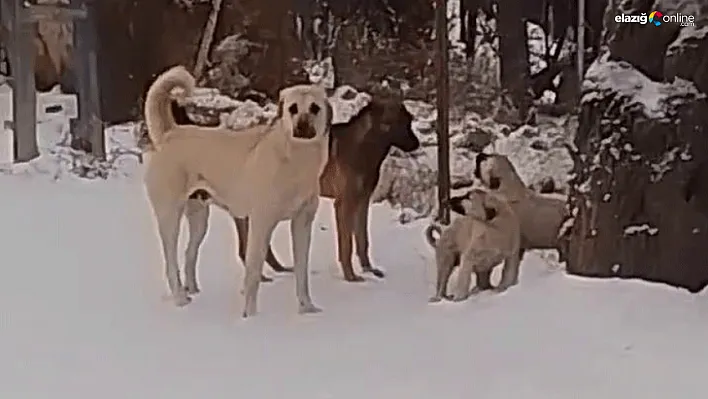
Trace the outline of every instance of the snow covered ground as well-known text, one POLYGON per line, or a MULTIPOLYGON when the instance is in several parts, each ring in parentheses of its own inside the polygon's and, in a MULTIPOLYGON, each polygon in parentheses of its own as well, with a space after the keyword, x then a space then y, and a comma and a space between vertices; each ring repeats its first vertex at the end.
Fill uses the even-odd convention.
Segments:
MULTIPOLYGON (((708 365, 708 347, 702 344, 708 331, 708 300, 663 286, 624 281, 594 281, 567 276, 532 252, 523 261, 520 285, 501 295, 484 294, 463 303, 427 304, 433 288, 433 253, 423 238, 424 219, 400 226, 396 213, 386 204, 372 205, 372 260, 388 272, 387 278, 358 284, 345 283, 336 264, 332 203, 322 200, 315 227, 311 264, 313 297, 324 313, 304 316, 296 314, 293 276, 279 276, 274 283, 264 285, 260 293, 260 314, 246 321, 240 319, 242 265, 236 260, 233 227, 224 212, 216 211, 198 264, 203 293, 187 308, 178 309, 162 299, 166 291, 159 244, 140 178, 142 166, 129 161, 107 180, 85 181, 55 172, 46 156, 43 168, 10 168, 0 176, 0 239, 3 243, 4 288, 0 297, 0 398, 236 398, 346 399, 351 398, 544 398, 702 398, 704 373, 708 365)), ((290 250, 286 226, 280 226, 274 239, 274 249, 288 264, 290 250)), ((40 136, 46 144, 59 129, 45 123, 40 136)), ((129 128, 113 129, 110 136, 119 141, 131 136, 129 128)))

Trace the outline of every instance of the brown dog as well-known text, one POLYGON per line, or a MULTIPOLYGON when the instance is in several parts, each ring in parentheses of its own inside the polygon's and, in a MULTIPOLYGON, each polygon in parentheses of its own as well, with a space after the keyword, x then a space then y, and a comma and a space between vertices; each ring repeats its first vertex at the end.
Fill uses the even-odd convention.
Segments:
MULTIPOLYGON (((320 181, 321 196, 334 199, 338 244, 338 257, 346 281, 357 282, 365 280, 354 272, 352 264, 352 240, 355 240, 357 256, 363 272, 372 274, 380 278, 384 278, 384 272, 372 265, 369 255, 369 243, 368 220, 370 198, 379 180, 381 165, 392 146, 406 152, 417 150, 421 144, 410 126, 414 118, 400 100, 387 100, 375 98, 348 122, 333 125, 331 129, 331 152, 320 181)), ((275 271, 288 271, 277 260, 269 246, 267 262, 275 271)), ((245 249, 246 223, 237 223, 240 249, 245 249)))

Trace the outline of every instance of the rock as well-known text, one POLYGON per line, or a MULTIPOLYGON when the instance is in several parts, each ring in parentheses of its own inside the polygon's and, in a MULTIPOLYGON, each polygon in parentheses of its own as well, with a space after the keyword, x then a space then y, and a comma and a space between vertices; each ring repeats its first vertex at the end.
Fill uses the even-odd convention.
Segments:
POLYGON ((393 205, 409 209, 405 218, 400 221, 404 222, 417 218, 412 216, 410 211, 414 211, 419 218, 431 214, 436 205, 436 195, 437 173, 423 161, 419 155, 399 156, 389 155, 382 164, 380 180, 372 196, 372 202, 379 202, 386 200, 393 205))
MULTIPOLYGON (((572 216, 563 232, 568 272, 582 276, 636 278, 667 283, 696 293, 708 285, 708 269, 704 265, 708 254, 708 214, 703 206, 708 200, 708 189, 690 183, 702 180, 708 160, 708 102, 692 83, 678 78, 669 83, 655 82, 628 62, 611 60, 610 54, 603 54, 590 66, 585 79, 580 127, 574 143, 579 150, 570 191, 569 208, 572 216)), ((661 48, 654 44, 653 54, 661 54, 661 48)))
POLYGON ((459 139, 454 141, 455 146, 464 148, 468 148, 474 151, 479 152, 492 142, 495 137, 492 133, 481 129, 472 129, 465 132, 459 136, 459 139))
POLYGON ((677 38, 669 46, 666 53, 666 60, 664 64, 664 73, 667 79, 672 79, 677 76, 692 81, 701 92, 708 93, 708 74, 705 72, 708 67, 708 26, 697 27, 692 26, 682 28, 677 38))
POLYGON ((568 124, 563 118, 546 118, 543 129, 533 127, 523 126, 512 132, 508 136, 499 138, 485 149, 484 152, 499 153, 507 156, 515 167, 521 178, 527 186, 536 187, 542 185, 544 180, 552 178, 559 191, 563 191, 567 184, 573 165, 573 161, 566 147, 566 143, 574 135, 573 126, 568 124), (535 132, 531 136, 529 132, 535 132))

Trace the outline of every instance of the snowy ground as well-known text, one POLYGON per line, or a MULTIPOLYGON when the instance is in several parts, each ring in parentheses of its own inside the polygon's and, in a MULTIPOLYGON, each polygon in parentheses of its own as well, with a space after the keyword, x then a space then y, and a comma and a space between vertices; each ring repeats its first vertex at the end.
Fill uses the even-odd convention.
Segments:
MULTIPOLYGON (((294 398, 467 398, 545 398, 700 397, 708 351, 702 342, 708 331, 708 304, 705 299, 655 285, 616 281, 594 282, 567 277, 532 254, 524 260, 520 286, 501 296, 485 295, 461 304, 429 305, 426 301, 432 290, 432 252, 422 238, 423 221, 400 227, 387 205, 373 206, 373 259, 389 272, 388 279, 356 285, 343 282, 335 263, 331 204, 323 200, 316 224, 312 262, 314 299, 326 312, 311 317, 295 314, 293 279, 287 275, 262 288, 259 316, 244 322, 239 318, 242 266, 234 258, 233 235, 229 219, 221 212, 216 213, 199 263, 203 294, 187 308, 177 309, 160 299, 164 291, 159 246, 140 181, 115 179, 107 182, 51 181, 23 176, 0 177, 2 192, 0 239, 5 242, 4 257, 6 272, 0 335, 0 398, 98 397, 103 398, 211 397, 294 398)), ((287 229, 280 228, 275 239, 275 250, 288 260, 287 229)))
MULTIPOLYGON (((117 173, 107 180, 87 181, 35 168, 0 175, 0 228, 6 276, 2 293, 0 340, 0 398, 198 398, 334 398, 546 398, 702 398, 704 373, 708 363, 708 348, 702 343, 708 331, 708 303, 704 295, 694 296, 664 286, 624 281, 593 281, 569 277, 531 252, 523 261, 520 285, 501 295, 484 294, 461 304, 427 304, 433 285, 433 255, 422 235, 425 219, 401 226, 394 211, 385 203, 372 206, 372 253, 375 263, 389 272, 386 280, 354 284, 343 282, 336 262, 331 202, 322 201, 315 228, 311 267, 313 297, 324 313, 300 317, 296 312, 292 276, 282 276, 261 289, 259 316, 245 321, 239 318, 242 265, 235 258, 234 234, 228 216, 216 210, 199 263, 203 293, 189 306, 178 310, 162 299, 165 289, 158 238, 140 180, 142 166, 130 162, 125 173, 117 173)), ((275 234, 274 249, 289 264, 288 230, 282 225, 275 234)), ((41 135, 48 144, 57 128, 46 124, 41 135)), ((130 137, 129 128, 114 130, 111 137, 130 137)), ((39 165, 54 165, 46 159, 39 165)))

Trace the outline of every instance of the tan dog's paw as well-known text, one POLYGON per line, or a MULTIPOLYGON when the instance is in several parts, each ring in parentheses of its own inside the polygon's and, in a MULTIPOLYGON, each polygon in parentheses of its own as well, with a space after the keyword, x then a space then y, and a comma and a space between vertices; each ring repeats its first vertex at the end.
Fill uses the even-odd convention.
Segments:
POLYGON ((318 307, 311 303, 303 304, 301 303, 299 306, 298 313, 301 314, 311 314, 318 313, 322 312, 322 309, 318 307))

